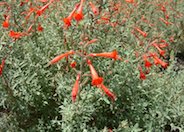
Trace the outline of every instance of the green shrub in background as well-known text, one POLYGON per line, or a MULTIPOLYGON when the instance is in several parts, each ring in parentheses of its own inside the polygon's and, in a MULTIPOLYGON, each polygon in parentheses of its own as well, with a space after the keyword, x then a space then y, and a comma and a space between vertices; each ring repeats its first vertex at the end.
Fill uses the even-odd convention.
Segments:
POLYGON ((91 9, 91 5, 87 0, 83 4, 83 18, 80 22, 75 21, 76 17, 72 18, 71 26, 67 25, 63 21, 74 8, 78 1, 26 1, 18 2, 10 0, 6 2, 0 2, 1 17, 0 21, 2 25, 0 34, 1 38, 0 43, 0 59, 5 61, 0 79, 0 131, 62 131, 66 132, 97 131, 115 131, 119 132, 126 131, 184 131, 184 94, 183 83, 184 75, 182 70, 177 72, 174 71, 175 63, 174 57, 171 51, 175 50, 175 46, 181 46, 182 42, 181 36, 182 32, 183 10, 184 3, 182 0, 176 1, 166 1, 161 2, 153 1, 132 1, 133 3, 126 1, 92 1, 99 11, 97 15, 91 9), (92 61, 94 66, 100 77, 103 77, 104 83, 116 96, 116 101, 111 100, 101 89, 91 85, 91 79, 89 67, 86 63, 86 55, 93 53, 99 53, 110 52, 116 49, 123 60, 115 60, 107 58, 93 57, 89 57, 92 61), (79 92, 75 102, 72 102, 71 96, 71 92, 75 82, 77 73, 82 72, 80 83, 79 92), (71 50, 75 50, 78 54, 63 59, 54 65, 47 65, 54 57, 71 50), (166 67, 154 64, 155 59, 149 53, 158 53, 159 59, 167 63, 166 67), (164 55, 161 56, 158 49, 151 45, 153 42, 160 44, 170 44, 163 47, 164 55), (150 68, 145 67, 142 56, 147 55, 149 60, 152 64, 150 68), (73 68, 69 66, 74 60, 77 65, 73 68), (98 39, 95 43, 89 44, 90 40, 98 39), (9 25, 3 25, 4 21, 9 21, 9 25), (169 23, 166 23, 166 18, 169 23))

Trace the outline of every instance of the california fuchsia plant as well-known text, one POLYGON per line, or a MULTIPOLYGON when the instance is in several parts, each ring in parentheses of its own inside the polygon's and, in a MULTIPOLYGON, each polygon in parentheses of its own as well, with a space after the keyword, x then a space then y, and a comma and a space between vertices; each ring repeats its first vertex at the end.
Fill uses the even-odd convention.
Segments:
POLYGON ((54 131, 78 132, 85 131, 94 132, 151 131, 180 131, 184 130, 184 123, 183 72, 182 68, 176 71, 176 67, 182 67, 182 62, 178 63, 174 56, 183 50, 179 50, 183 42, 182 35, 184 31, 183 27, 184 19, 184 0, 166 0, 162 1, 154 0, 97 0, 93 1, 81 0, 72 1, 50 0, 22 0, 20 1, 8 0, 0 2, 0 91, 0 131, 54 131))

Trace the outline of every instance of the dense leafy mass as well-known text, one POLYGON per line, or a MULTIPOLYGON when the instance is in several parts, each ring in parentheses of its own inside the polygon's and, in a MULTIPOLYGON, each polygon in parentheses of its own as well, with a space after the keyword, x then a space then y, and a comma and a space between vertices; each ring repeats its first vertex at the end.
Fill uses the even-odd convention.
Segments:
POLYGON ((184 33, 184 0, 165 0, 161 1, 153 0, 97 0, 93 1, 81 0, 72 1, 52 0, 22 0, 20 1, 9 0, 0 2, 0 92, 0 131, 45 131, 82 132, 80 131, 98 132, 147 131, 184 131, 184 70, 176 70, 176 61, 175 57, 176 53, 183 53, 184 33))

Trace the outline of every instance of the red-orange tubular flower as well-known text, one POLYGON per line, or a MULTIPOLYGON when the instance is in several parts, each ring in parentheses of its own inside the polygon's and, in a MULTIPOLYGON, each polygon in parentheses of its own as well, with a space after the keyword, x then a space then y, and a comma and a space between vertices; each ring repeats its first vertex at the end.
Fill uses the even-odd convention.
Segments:
POLYGON ((167 27, 169 24, 173 24, 172 23, 162 18, 160 18, 161 21, 166 24, 167 27))
POLYGON ((35 13, 39 16, 43 14, 43 13, 49 6, 54 0, 50 0, 50 1, 35 13))
POLYGON ((2 24, 3 28, 8 28, 9 26, 9 20, 10 16, 6 16, 5 20, 2 24))
POLYGON ((152 53, 150 53, 150 56, 153 57, 155 64, 160 64, 163 68, 167 68, 168 64, 168 63, 165 62, 160 59, 157 55, 158 54, 152 53))
POLYGON ((2 59, 2 61, 0 65, 0 76, 2 76, 3 71, 5 63, 5 59, 2 59))
POLYGON ((6 19, 2 24, 3 28, 8 28, 9 27, 9 23, 6 19))
POLYGON ((70 51, 69 51, 63 54, 61 54, 58 56, 57 56, 50 61, 49 63, 50 65, 53 64, 57 63, 59 61, 64 58, 69 56, 70 55, 74 54, 74 51, 72 50, 70 51))
POLYGON ((97 7, 91 2, 89 2, 89 4, 94 15, 99 15, 99 11, 97 7))
POLYGON ((9 20, 10 16, 5 16, 5 20, 2 24, 3 28, 8 28, 9 26, 9 20))
POLYGON ((148 61, 148 56, 147 55, 143 55, 144 64, 146 68, 148 68, 152 66, 151 62, 148 61))
POLYGON ((170 45, 167 43, 161 43, 156 45, 158 45, 158 47, 163 48, 168 47, 170 45))
POLYGON ((122 60, 118 55, 117 51, 115 49, 113 52, 109 52, 99 53, 91 53, 87 56, 96 57, 100 57, 111 58, 115 60, 122 60))
POLYGON ((148 34, 140 29, 136 27, 135 26, 135 30, 139 32, 143 37, 147 37, 148 34))
POLYGON ((71 95, 72 97, 72 102, 75 102, 76 100, 76 99, 78 92, 79 88, 80 74, 78 74, 76 78, 75 84, 74 84, 71 95))
POLYGON ((24 33, 20 32, 16 32, 12 30, 9 32, 9 36, 15 39, 17 39, 22 38, 20 37, 27 35, 24 33))
POLYGON ((78 22, 82 20, 83 18, 83 14, 82 9, 83 11, 83 6, 84 0, 81 0, 80 3, 79 7, 78 7, 77 11, 74 15, 75 20, 78 22))
POLYGON ((87 60, 87 63, 90 69, 92 80, 92 85, 96 86, 101 84, 103 82, 103 78, 98 76, 98 74, 94 68, 90 60, 87 60))
POLYGON ((114 101, 116 98, 116 96, 103 84, 99 85, 98 88, 100 88, 105 92, 108 97, 109 97, 114 101))
POLYGON ((159 63, 159 61, 157 59, 153 58, 155 66, 156 65, 160 64, 159 63))
POLYGON ((31 7, 30 7, 29 11, 26 13, 25 20, 28 20, 30 18, 31 14, 33 14, 35 10, 35 8, 31 7))
POLYGON ((158 50, 160 55, 164 57, 165 53, 165 51, 161 49, 160 48, 156 43, 151 44, 158 50))
POLYGON ((70 64, 71 69, 72 68, 75 68, 77 64, 76 61, 72 61, 70 64))
POLYGON ((41 32, 43 31, 43 26, 42 28, 41 24, 38 24, 37 29, 40 33, 41 32))
POLYGON ((124 0, 128 3, 134 3, 134 0, 124 0))
POLYGON ((69 16, 63 19, 63 23, 64 22, 66 27, 72 26, 71 25, 72 17, 73 17, 75 12, 79 6, 79 4, 76 4, 75 8, 73 10, 69 15, 69 16))
POLYGON ((49 0, 37 0, 43 3, 47 2, 49 0))
POLYGON ((143 71, 141 66, 138 67, 140 74, 140 76, 139 76, 141 80, 145 80, 146 78, 146 77, 143 71))
POLYGON ((98 41, 98 39, 93 39, 89 41, 85 44, 85 47, 98 41))

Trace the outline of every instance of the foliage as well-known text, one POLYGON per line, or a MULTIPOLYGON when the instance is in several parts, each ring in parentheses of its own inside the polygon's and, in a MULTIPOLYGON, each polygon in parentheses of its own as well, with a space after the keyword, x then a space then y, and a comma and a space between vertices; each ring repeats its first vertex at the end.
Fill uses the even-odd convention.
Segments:
POLYGON ((70 132, 90 131, 95 132, 100 131, 105 132, 116 131, 118 132, 127 131, 184 131, 184 96, 183 81, 184 77, 183 70, 175 71, 175 61, 174 54, 178 52, 175 48, 182 46, 183 42, 182 36, 183 32, 183 11, 184 2, 181 0, 149 1, 137 0, 113 1, 109 0, 94 1, 90 2, 81 0, 77 6, 76 1, 43 0, 31 1, 26 0, 21 2, 9 0, 5 2, 0 2, 0 23, 2 23, 0 35, 0 60, 2 60, 0 67, 0 131, 59 131, 70 132), (103 77, 103 82, 99 81, 97 85, 91 82, 96 78, 103 77), (91 66, 95 69, 98 75, 93 74, 91 66), (79 79, 75 79, 77 75, 81 75, 79 79), (76 84, 75 81, 79 83, 79 88, 76 84), (104 91, 103 84, 107 87, 104 91), (73 9, 75 13, 70 13, 73 9), (90 59, 93 63, 88 63, 90 59), (77 93, 73 95, 73 90, 77 93), (82 13, 79 11, 82 7, 82 13))

